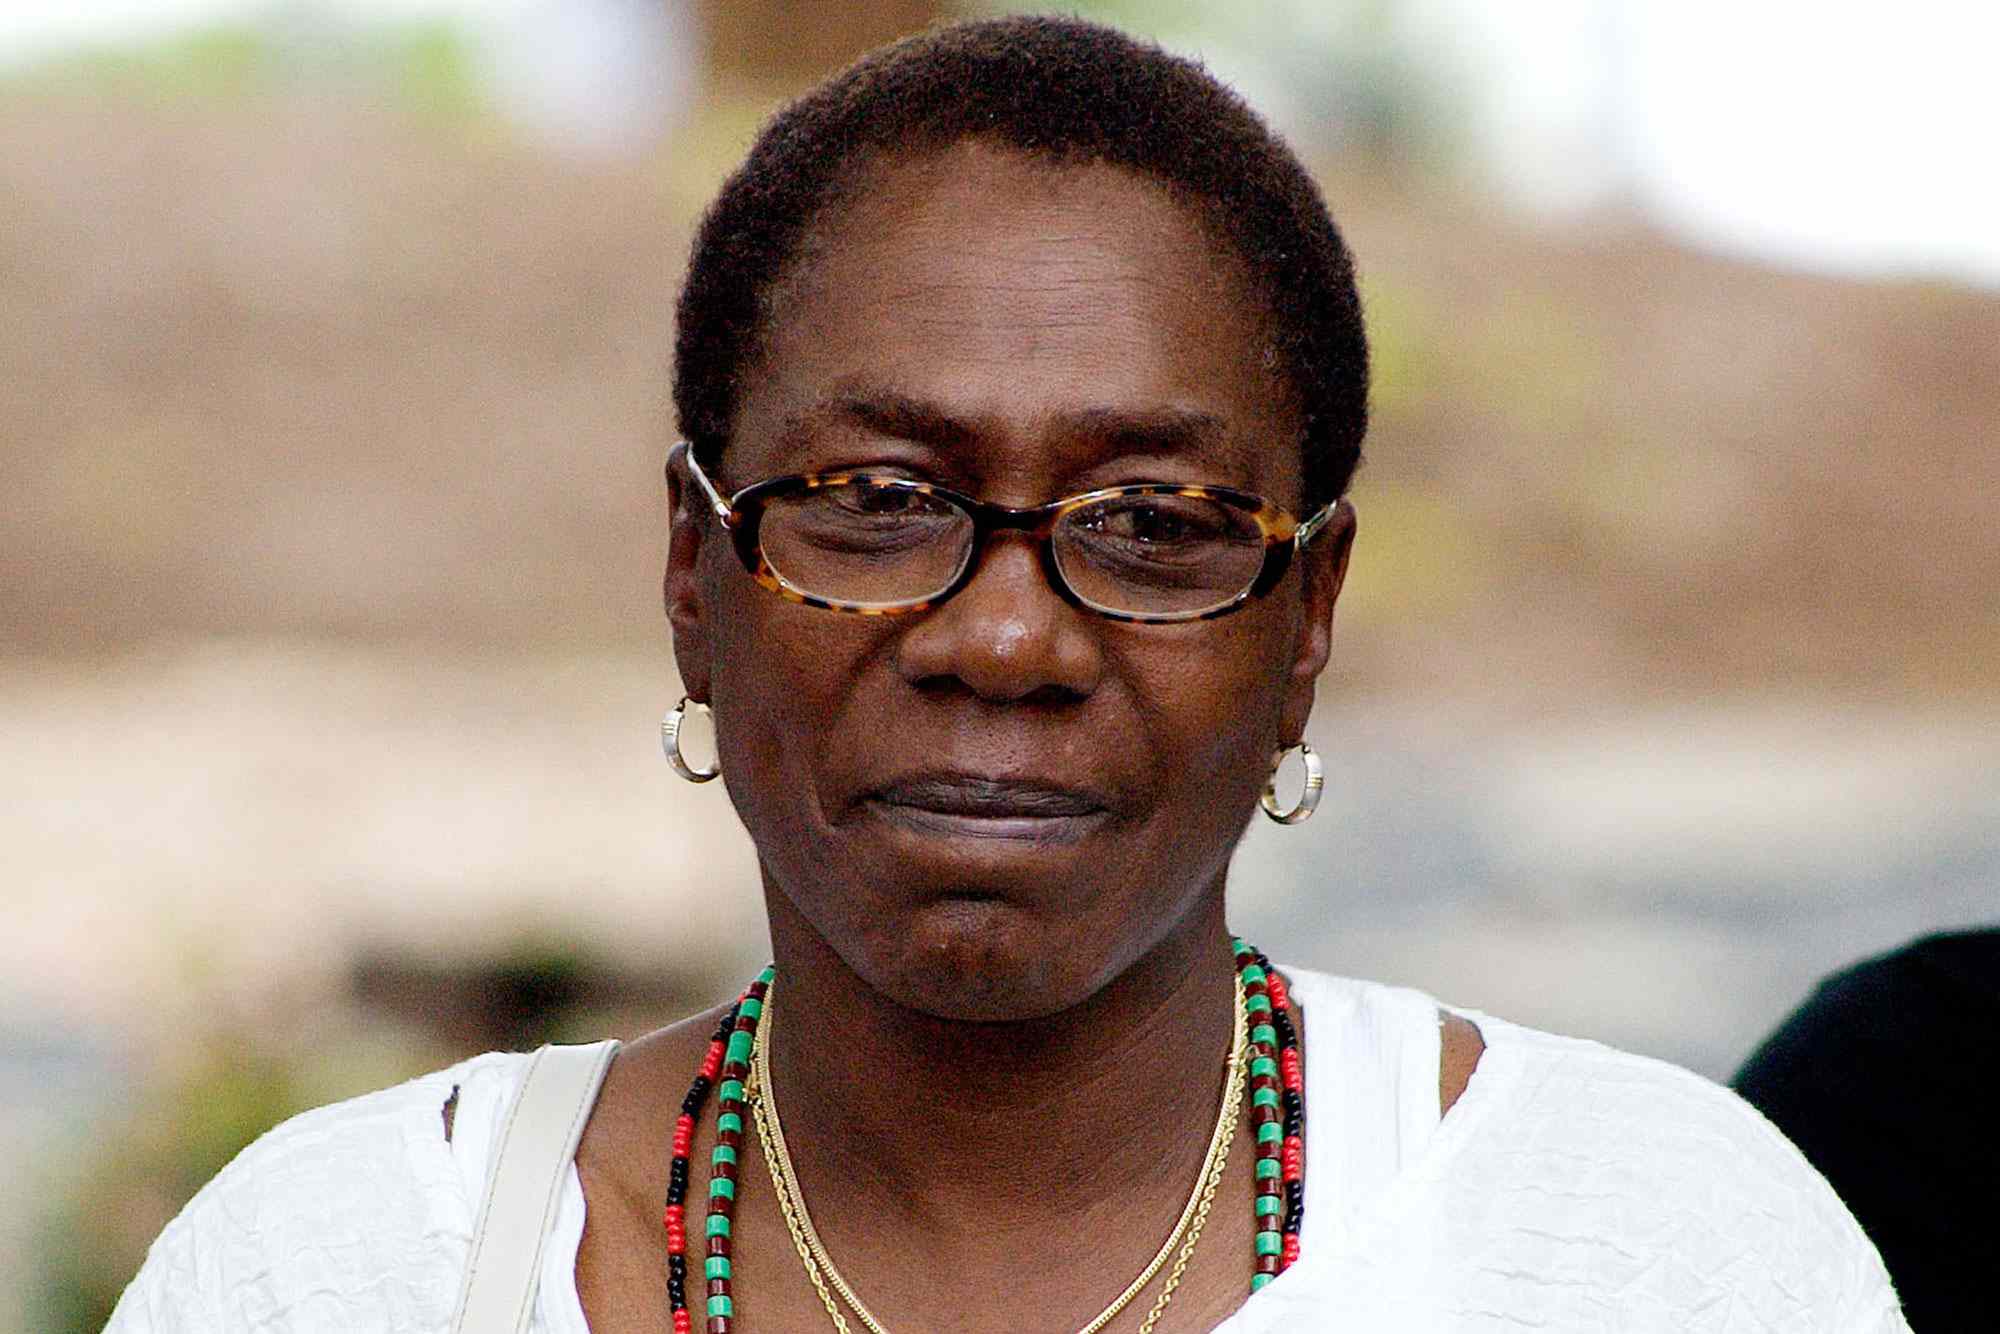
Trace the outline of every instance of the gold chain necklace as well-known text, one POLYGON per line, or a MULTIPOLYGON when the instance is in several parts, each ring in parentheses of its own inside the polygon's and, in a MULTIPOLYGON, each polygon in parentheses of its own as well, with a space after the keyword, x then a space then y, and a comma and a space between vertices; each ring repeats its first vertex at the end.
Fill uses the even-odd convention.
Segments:
MULTIPOLYGON (((812 1222, 786 1145, 769 1069, 770 1032, 773 994, 765 995, 762 1039, 756 1045, 747 1093, 758 1137, 783 1217, 803 1265, 838 1334, 851 1334, 834 1295, 835 1290, 871 1334, 888 1334, 837 1270, 812 1222)), ((1241 977, 1236 980, 1230 1051, 1222 1106, 1196 1184, 1173 1229, 1151 1261, 1124 1291, 1077 1334, 1096 1334, 1117 1317, 1173 1257, 1174 1262, 1159 1296, 1140 1327, 1139 1334, 1151 1334, 1187 1270, 1224 1172, 1240 1114, 1244 1083, 1242 1078, 1247 1046, 1241 977)))

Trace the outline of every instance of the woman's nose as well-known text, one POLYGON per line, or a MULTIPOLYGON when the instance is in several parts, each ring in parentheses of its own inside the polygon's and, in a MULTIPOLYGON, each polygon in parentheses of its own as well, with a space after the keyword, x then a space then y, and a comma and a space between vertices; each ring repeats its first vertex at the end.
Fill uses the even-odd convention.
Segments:
POLYGON ((1065 602, 1045 576, 1034 542, 1023 535, 1003 533, 990 540, 968 584, 942 605, 918 616, 899 641, 896 656, 899 672, 915 686, 933 688, 958 684, 983 700, 1006 703, 1045 697, 1051 702, 1079 699, 1096 690, 1104 662, 1094 618, 1065 602))

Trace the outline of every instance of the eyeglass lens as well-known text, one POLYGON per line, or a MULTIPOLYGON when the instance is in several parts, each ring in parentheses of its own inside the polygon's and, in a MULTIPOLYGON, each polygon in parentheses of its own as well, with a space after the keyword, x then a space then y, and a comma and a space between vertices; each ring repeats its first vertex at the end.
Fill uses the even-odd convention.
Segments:
MULTIPOLYGON (((891 606, 930 600, 957 581, 971 557, 976 528, 972 516, 953 502, 924 492, 861 483, 826 486, 771 499, 758 526, 764 560, 788 586, 817 598, 850 605, 891 606)), ((1101 610, 1132 615, 1195 615, 1233 602, 1250 588, 1265 564, 1266 543, 1253 514, 1218 500, 1173 495, 1111 496, 1063 513, 1052 534, 1056 566, 1079 600, 1101 610)))

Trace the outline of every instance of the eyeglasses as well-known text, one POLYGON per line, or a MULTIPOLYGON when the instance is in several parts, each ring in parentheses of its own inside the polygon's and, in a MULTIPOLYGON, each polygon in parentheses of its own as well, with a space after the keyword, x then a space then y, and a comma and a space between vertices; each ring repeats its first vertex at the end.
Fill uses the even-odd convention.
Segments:
POLYGON ((754 580, 795 603, 866 615, 903 615, 933 608, 969 584, 987 543, 997 533, 1018 530, 1034 540, 1049 584, 1069 603, 1114 620, 1150 623, 1193 621, 1224 615, 1269 592, 1335 511, 1337 501, 1302 521, 1260 495, 1218 487, 1147 483, 1098 489, 1023 510, 995 505, 932 484, 899 476, 854 472, 784 476, 756 483, 724 499, 681 441, 668 459, 682 458, 754 580))

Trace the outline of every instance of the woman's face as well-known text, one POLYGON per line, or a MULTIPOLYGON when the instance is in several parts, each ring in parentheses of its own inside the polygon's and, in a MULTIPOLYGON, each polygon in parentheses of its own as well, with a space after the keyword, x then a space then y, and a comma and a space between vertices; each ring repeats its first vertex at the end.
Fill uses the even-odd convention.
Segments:
MULTIPOLYGON (((755 584, 680 487, 666 589, 680 669, 691 696, 712 703, 724 779, 758 849, 767 885, 860 977, 893 1000, 941 1017, 986 1020, 1037 1018, 1082 1002, 1210 904, 1279 744, 1300 736, 1322 665, 1351 526, 1347 510, 1271 595, 1216 621, 1155 625, 1112 622, 1066 604, 1047 583, 1031 541, 1016 533, 995 538, 970 584, 940 607, 904 617, 859 617, 794 604, 755 584)), ((1000 148, 964 143, 933 157, 884 163, 831 219, 775 305, 765 355, 745 383, 717 484, 725 493, 776 475, 858 469, 903 473, 1009 506, 1032 506, 1097 487, 1144 481, 1212 483, 1264 494, 1297 513, 1301 502, 1298 414, 1267 353, 1261 311, 1193 217, 1156 185, 1109 167, 1052 167, 1000 148)))

